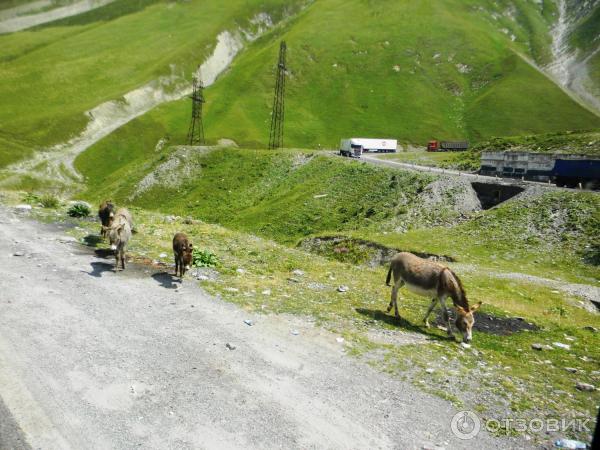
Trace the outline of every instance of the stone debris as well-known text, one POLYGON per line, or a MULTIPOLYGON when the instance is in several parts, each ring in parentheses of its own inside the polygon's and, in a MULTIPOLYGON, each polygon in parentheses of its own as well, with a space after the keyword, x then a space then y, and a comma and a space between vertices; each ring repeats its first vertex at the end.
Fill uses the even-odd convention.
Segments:
POLYGON ((230 343, 226 343, 226 345, 225 345, 227 349, 231 350, 235 350, 236 348, 236 346, 235 345, 230 343))
POLYGON ((545 350, 552 350, 552 347, 548 345, 536 343, 531 344, 531 346, 532 349, 540 351, 545 350))
POLYGON ((294 329, 295 330, 291 330, 291 334, 294 335, 298 335, 300 334, 299 331, 294 329))
POLYGON ((576 387, 577 390, 585 392, 592 392, 596 390, 595 386, 594 386, 590 384, 581 382, 577 382, 575 387, 576 387))
POLYGON ((249 326, 253 326, 254 324, 254 322, 253 321, 249 319, 246 319, 245 318, 244 323, 249 326))
POLYGON ((305 274, 305 272, 299 269, 296 269, 291 272, 291 273, 296 276, 304 276, 305 274))
POLYGON ((558 342, 554 342, 553 344, 555 347, 563 349, 568 350, 571 348, 570 345, 558 342))
POLYGON ((338 292, 343 293, 347 292, 349 289, 349 287, 345 285, 340 285, 337 289, 338 292))

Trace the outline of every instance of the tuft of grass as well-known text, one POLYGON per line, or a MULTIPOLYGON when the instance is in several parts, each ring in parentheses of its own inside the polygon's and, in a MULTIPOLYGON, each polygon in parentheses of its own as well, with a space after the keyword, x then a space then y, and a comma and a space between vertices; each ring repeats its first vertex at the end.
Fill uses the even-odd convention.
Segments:
POLYGON ((57 208, 60 204, 60 200, 55 195, 51 194, 45 194, 40 198, 39 203, 45 208, 57 208))

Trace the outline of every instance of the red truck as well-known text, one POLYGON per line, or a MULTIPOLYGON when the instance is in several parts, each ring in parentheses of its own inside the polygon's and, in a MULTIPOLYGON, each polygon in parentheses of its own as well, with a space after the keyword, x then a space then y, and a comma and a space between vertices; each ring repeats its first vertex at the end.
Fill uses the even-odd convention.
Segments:
POLYGON ((432 152, 458 151, 463 151, 468 149, 469 145, 468 141, 452 142, 448 142, 433 140, 428 143, 427 147, 427 151, 432 152))

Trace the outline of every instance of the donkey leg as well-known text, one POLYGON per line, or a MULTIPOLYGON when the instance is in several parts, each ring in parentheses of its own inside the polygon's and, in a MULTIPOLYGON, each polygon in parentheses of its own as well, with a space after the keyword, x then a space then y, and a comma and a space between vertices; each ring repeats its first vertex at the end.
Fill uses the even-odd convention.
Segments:
POLYGON ((447 332, 448 336, 453 338, 454 336, 452 330, 450 318, 448 310, 445 304, 445 300, 444 298, 440 298, 440 303, 442 307, 443 313, 443 317, 447 324, 447 332))
POLYGON ((397 289, 395 285, 393 286, 392 286, 390 303, 389 304, 386 310, 387 313, 389 313, 394 305, 394 298, 397 297, 397 289))
POLYGON ((438 300, 438 298, 436 297, 432 299, 429 307, 423 320, 424 324, 425 324, 426 328, 430 328, 430 324, 429 323, 428 318, 435 306, 438 300))
POLYGON ((398 294, 398 290, 404 285, 404 281, 403 280, 399 280, 395 285, 395 289, 393 292, 393 297, 392 295, 394 305, 395 317, 399 318, 400 317, 398 309, 397 300, 398 294))

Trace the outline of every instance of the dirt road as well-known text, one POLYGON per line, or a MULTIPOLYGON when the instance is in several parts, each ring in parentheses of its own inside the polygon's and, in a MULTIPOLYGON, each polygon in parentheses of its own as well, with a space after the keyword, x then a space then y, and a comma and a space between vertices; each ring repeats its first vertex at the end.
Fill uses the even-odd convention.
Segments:
POLYGON ((181 283, 169 275, 141 266, 130 266, 126 272, 114 273, 112 260, 101 259, 69 238, 58 225, 42 225, 0 208, 0 420, 1 424, 0 448, 26 448, 23 439, 34 449, 91 448, 334 448, 347 449, 386 448, 419 449, 436 444, 447 449, 522 448, 521 441, 499 440, 482 431, 474 440, 462 441, 453 436, 449 425, 456 409, 449 403, 416 390, 412 385, 393 379, 346 355, 342 344, 334 336, 298 318, 251 315, 230 304, 208 296, 189 279, 181 283), (253 319, 253 327, 245 324, 243 319, 253 319))

